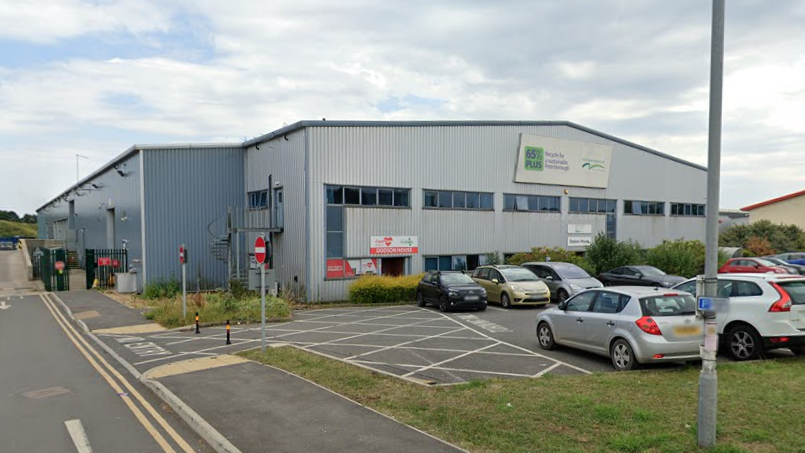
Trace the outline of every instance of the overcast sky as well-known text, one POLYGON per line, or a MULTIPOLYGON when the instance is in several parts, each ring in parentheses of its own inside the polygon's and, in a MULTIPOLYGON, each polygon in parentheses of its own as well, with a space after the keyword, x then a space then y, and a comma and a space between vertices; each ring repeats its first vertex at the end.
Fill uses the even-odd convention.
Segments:
MULTIPOLYGON (((65 0, 5 1, 0 2, 0 208, 30 213, 75 181, 76 153, 89 157, 79 162, 82 177, 136 143, 241 141, 303 119, 428 120, 432 119, 517 120, 569 120, 701 164, 706 164, 707 143, 711 1, 703 0, 424 1, 224 0, 65 0)), ((724 109, 722 207, 736 208, 805 188, 805 1, 729 0, 727 4, 724 109)))

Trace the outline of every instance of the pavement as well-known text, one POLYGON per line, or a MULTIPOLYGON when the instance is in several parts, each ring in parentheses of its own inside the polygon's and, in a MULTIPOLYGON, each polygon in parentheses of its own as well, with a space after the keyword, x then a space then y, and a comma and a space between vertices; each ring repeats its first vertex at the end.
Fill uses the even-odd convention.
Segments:
POLYGON ((43 285, 40 281, 27 281, 27 273, 21 254, 19 250, 4 250, 0 252, 0 298, 7 297, 18 297, 29 294, 34 294, 42 290, 43 285))

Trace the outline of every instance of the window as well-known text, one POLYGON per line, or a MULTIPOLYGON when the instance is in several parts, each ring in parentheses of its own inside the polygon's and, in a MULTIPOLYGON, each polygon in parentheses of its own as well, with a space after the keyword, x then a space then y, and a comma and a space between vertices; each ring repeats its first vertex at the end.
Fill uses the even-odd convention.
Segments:
POLYGON ((693 296, 685 295, 665 295, 659 296, 646 297, 639 300, 643 316, 649 316, 658 317, 667 316, 690 315, 695 314, 696 306, 696 300, 693 296))
POLYGON ((615 213, 616 207, 616 200, 604 199, 574 198, 570 198, 569 213, 615 213))
POLYGON ((343 238, 343 206, 327 206, 326 211, 326 253, 327 258, 342 258, 344 249, 343 238))
POLYGON ((492 193, 452 191, 448 191, 424 190, 424 202, 423 207, 428 208, 455 209, 486 210, 493 210, 492 193))
POLYGON ((630 298, 631 297, 625 295, 606 292, 601 292, 595 302, 592 311, 597 313, 610 314, 614 314, 619 313, 623 310, 630 298))
POLYGON ((260 191, 254 191, 248 193, 248 209, 267 209, 267 202, 268 190, 262 190, 260 191))
POLYGON ((651 201, 642 201, 624 200, 624 214, 643 215, 664 215, 665 202, 651 201))
POLYGON ((792 301, 793 305, 805 305, 805 284, 801 281, 788 281, 786 282, 782 281, 777 284, 781 287, 788 293, 792 301))
POLYGON ((283 188, 275 188, 274 191, 274 208, 275 226, 280 229, 284 228, 284 209, 283 192, 283 188))
POLYGON ((406 208, 410 207, 410 189, 394 188, 356 187, 347 187, 327 185, 325 188, 327 205, 346 205, 376 207, 399 207, 406 208))
POLYGON ((490 268, 483 268, 477 270, 473 273, 473 277, 480 279, 486 280, 490 280, 490 268))
POLYGON ((481 255, 445 255, 447 256, 425 257, 425 271, 433 271, 437 270, 442 271, 450 271, 473 270, 477 268, 479 264, 481 255))
POLYGON ((763 292, 760 287, 756 284, 752 282, 744 281, 737 281, 737 293, 734 297, 747 297, 762 296, 763 292))
POLYGON ((584 312, 588 311, 594 299, 598 292, 590 291, 592 292, 588 292, 582 293, 568 300, 567 305, 565 311, 584 312))
POLYGON ((699 204, 671 203, 671 215, 676 216, 690 216, 705 217, 705 205, 699 204))
POLYGON ((560 212, 560 198, 555 196, 520 195, 508 194, 504 194, 504 211, 518 211, 541 212, 560 212))

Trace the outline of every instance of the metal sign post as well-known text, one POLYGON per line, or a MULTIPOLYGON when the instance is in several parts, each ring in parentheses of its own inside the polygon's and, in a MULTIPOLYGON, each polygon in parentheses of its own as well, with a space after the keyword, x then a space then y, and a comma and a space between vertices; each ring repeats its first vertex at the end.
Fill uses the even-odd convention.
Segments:
POLYGON ((186 249, 184 244, 181 244, 179 251, 179 255, 182 273, 182 299, 183 315, 183 319, 186 319, 187 315, 187 308, 186 285, 186 249))
POLYGON ((263 236, 259 236, 255 241, 254 250, 255 254, 255 258, 261 269, 261 353, 265 353, 265 328, 266 330, 265 321, 266 314, 265 312, 266 308, 265 287, 265 273, 266 249, 266 244, 263 236))

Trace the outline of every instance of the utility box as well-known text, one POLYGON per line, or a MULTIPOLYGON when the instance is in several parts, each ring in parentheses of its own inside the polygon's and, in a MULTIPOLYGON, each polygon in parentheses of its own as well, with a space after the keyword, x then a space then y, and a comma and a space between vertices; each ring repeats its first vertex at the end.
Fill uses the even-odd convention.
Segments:
POLYGON ((137 290, 137 273, 123 272, 115 274, 115 280, 116 286, 115 288, 118 293, 135 293, 137 290))

